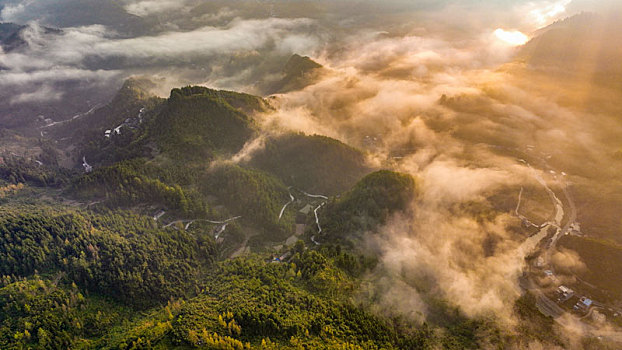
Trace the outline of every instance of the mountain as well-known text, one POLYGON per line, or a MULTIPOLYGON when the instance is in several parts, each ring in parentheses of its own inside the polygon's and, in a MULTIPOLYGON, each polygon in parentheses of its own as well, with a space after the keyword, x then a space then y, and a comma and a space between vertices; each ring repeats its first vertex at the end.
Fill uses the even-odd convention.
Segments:
POLYGON ((339 141, 328 137, 317 135, 307 135, 300 133, 289 133, 267 139, 264 147, 256 152, 248 162, 249 165, 273 174, 287 185, 294 186, 309 192, 317 192, 328 195, 334 195, 347 190, 371 169, 365 164, 365 157, 362 152, 339 141))
POLYGON ((306 86, 311 84, 317 80, 323 69, 323 66, 314 61, 310 58, 306 56, 301 56, 297 54, 293 54, 289 59, 283 68, 282 73, 282 78, 278 81, 272 84, 268 89, 269 94, 283 93, 302 89, 306 86))
POLYGON ((268 108, 268 104, 259 97, 228 91, 219 91, 201 87, 195 86, 172 90, 169 98, 165 103, 158 115, 154 118, 150 134, 155 140, 162 151, 180 160, 191 159, 211 159, 218 155, 231 155, 239 151, 250 138, 255 135, 257 128, 252 118, 247 114, 261 111, 268 108))
POLYGON ((601 76, 612 75, 618 76, 622 74, 622 67, 619 63, 622 58, 622 26, 618 20, 590 13, 583 13, 578 15, 556 22, 536 32, 534 37, 520 49, 518 57, 523 60, 530 66, 535 68, 563 72, 567 74, 579 74, 584 73, 601 76))
POLYGON ((10 52, 16 47, 17 47, 22 45, 26 43, 21 39, 19 34, 26 26, 22 25, 18 25, 13 23, 0 23, 0 45, 4 52, 10 52))
POLYGON ((331 241, 344 243, 365 232, 376 230, 380 225, 384 224, 393 213, 407 211, 411 203, 417 194, 417 188, 416 181, 410 175, 386 170, 380 170, 367 175, 357 183, 352 189, 333 201, 329 202, 323 211, 321 223, 323 228, 322 237, 331 241))
POLYGON ((120 124, 124 123, 128 118, 137 118, 142 108, 150 107, 160 101, 150 92, 156 85, 148 79, 135 77, 126 80, 109 103, 99 108, 93 109, 86 113, 78 115, 64 123, 59 123, 59 126, 50 129, 58 137, 94 137, 93 132, 102 135, 106 129, 112 129, 120 124))
MULTIPOLYGON (((286 132, 276 133, 255 120, 256 114, 270 111, 272 107, 261 97, 197 86, 172 89, 168 99, 152 96, 153 83, 146 79, 133 78, 125 82, 109 103, 72 119, 46 127, 44 137, 14 137, 29 140, 41 150, 30 158, 1 154, 0 167, 0 348, 164 349, 169 348, 268 349, 475 349, 487 344, 511 347, 538 341, 546 348, 564 345, 556 335, 554 322, 536 309, 537 297, 527 292, 508 309, 519 331, 505 330, 487 317, 466 315, 436 290, 415 279, 405 290, 425 300, 427 320, 423 323, 385 313, 376 302, 389 292, 383 287, 403 280, 380 276, 386 283, 375 283, 385 265, 375 248, 361 243, 363 239, 376 236, 393 215, 417 219, 419 180, 407 174, 386 170, 372 171, 363 152, 326 136, 286 132), (254 139, 264 143, 241 160, 234 156, 254 139), (60 168, 57 155, 73 156, 73 169, 60 168)), ((577 248, 591 271, 612 269, 619 258, 619 246, 605 251, 613 262, 600 267, 593 255, 602 248, 598 245, 585 252, 577 248)), ((559 244, 575 249, 566 237, 559 244)), ((594 284, 599 276, 583 275, 594 284)))
MULTIPOLYGON (((0 46, 5 54, 18 50, 27 46, 28 42, 23 37, 25 31, 33 28, 32 24, 24 25, 20 25, 13 23, 0 23, 0 46)), ((43 34, 61 34, 63 30, 50 27, 35 27, 41 30, 43 34)))

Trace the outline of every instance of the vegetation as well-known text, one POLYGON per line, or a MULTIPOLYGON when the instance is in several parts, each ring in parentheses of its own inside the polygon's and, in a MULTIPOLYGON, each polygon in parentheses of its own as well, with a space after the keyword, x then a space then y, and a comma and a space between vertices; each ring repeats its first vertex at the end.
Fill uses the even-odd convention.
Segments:
POLYGON ((249 162, 250 165, 271 173, 288 185, 294 186, 306 191, 317 192, 328 195, 336 195, 350 188, 370 170, 365 164, 365 157, 361 152, 334 139, 318 135, 308 136, 301 133, 296 134, 291 133, 266 140, 265 148, 256 153, 249 162))
POLYGON ((70 190, 75 196, 82 199, 95 198, 103 199, 111 206, 129 206, 146 203, 162 206, 180 213, 194 217, 203 217, 208 212, 207 205, 194 193, 189 193, 176 184, 169 185, 154 177, 161 173, 158 169, 151 168, 145 164, 144 160, 136 159, 131 161, 120 162, 108 167, 99 168, 74 180, 70 190))
MULTIPOLYGON (((292 251, 290 262, 271 263, 258 256, 223 261, 205 270, 205 276, 193 279, 202 281, 198 295, 187 297, 185 301, 169 301, 153 308, 141 315, 132 312, 137 306, 131 303, 125 306, 100 296, 104 291, 85 287, 80 280, 75 284, 71 283, 72 273, 32 275, 27 279, 5 276, 0 289, 0 305, 4 314, 0 318, 2 348, 107 348, 124 349, 157 348, 276 349, 428 349, 441 347, 448 349, 477 348, 479 332, 495 330, 482 323, 454 315, 445 333, 428 325, 405 328, 402 322, 377 316, 352 303, 352 296, 358 282, 357 276, 373 266, 373 261, 351 255, 337 246, 324 247, 319 250, 308 250, 300 242, 292 251)), ((122 256, 130 262, 146 253, 139 251, 126 251, 122 256)), ((161 281, 167 281, 174 276, 162 276, 161 281)), ((105 217, 119 223, 119 218, 105 217)), ((117 290, 112 295, 116 298, 121 292, 117 290)), ((163 244, 170 250, 175 250, 168 244, 163 244)), ((125 266, 120 266, 121 271, 127 271, 125 266)))
POLYGON ((252 258, 228 261, 219 265, 219 271, 210 277, 212 283, 207 282, 211 287, 199 296, 185 304, 173 323, 173 337, 175 343, 196 345, 229 337, 228 346, 223 349, 248 347, 267 348, 292 348, 336 349, 343 348, 396 349, 408 344, 415 348, 423 348, 427 342, 425 331, 417 332, 411 336, 400 335, 389 323, 356 307, 339 295, 352 289, 353 281, 335 267, 331 259, 315 251, 306 251, 292 258, 292 263, 265 263, 252 258))
POLYGON ((416 184, 414 179, 409 175, 385 170, 381 170, 367 175, 342 197, 328 203, 323 212, 321 223, 325 235, 329 239, 340 240, 349 234, 372 230, 385 223, 389 216, 394 212, 407 210, 416 193, 416 184))
POLYGON ((288 191, 281 181, 261 171, 243 168, 236 165, 224 164, 215 167, 206 176, 202 184, 204 193, 216 195, 233 214, 242 216, 244 220, 262 229, 268 238, 275 240, 285 239, 293 224, 293 220, 289 214, 280 220, 278 218, 282 206, 289 201, 288 191))
MULTIPOLYGON (((377 259, 349 246, 360 233, 375 231, 396 213, 409 211, 417 195, 417 183, 411 176, 386 170, 369 173, 363 153, 331 138, 291 133, 268 139, 264 148, 240 165, 225 160, 256 134, 256 127, 249 114, 270 109, 264 99, 244 94, 192 86, 173 90, 168 101, 152 97, 145 82, 129 80, 111 104, 67 125, 90 132, 93 139, 81 138, 76 154, 86 154, 96 167, 90 174, 59 169, 56 144, 40 142, 41 153, 30 161, 16 157, 3 158, 0 169, 0 349, 190 349, 450 349, 501 348, 510 344, 526 344, 532 340, 559 346, 559 339, 545 339, 552 332, 553 321, 539 314, 529 293, 515 303, 520 339, 501 331, 492 320, 467 317, 447 301, 420 290, 428 308, 425 323, 373 313, 360 289, 377 264, 377 259), (303 240, 294 243, 288 239, 294 232, 294 212, 323 201, 300 196, 300 190, 332 196, 321 212, 322 245, 306 247, 303 240), (101 131, 136 115, 143 108, 144 121, 107 140, 101 131), (227 226, 224 238, 214 241, 215 220, 234 216, 243 217, 227 226), (168 215, 157 220, 147 215, 164 208, 168 215), (254 252, 238 258, 229 258, 233 252, 248 251, 254 252), (279 217, 286 202, 290 207, 279 217), (290 203, 290 190, 297 198, 290 203)), ((615 272, 618 248, 597 242, 573 244, 574 237, 564 237, 559 244, 573 247, 589 262, 592 251, 602 251, 612 258, 592 268, 615 272), (594 246, 584 253, 578 248, 594 246)), ((469 203, 460 209, 486 219, 490 208, 469 203)), ((319 68, 299 56, 288 69, 304 71, 319 68)))
POLYGON ((562 342, 556 335, 554 328, 554 320, 550 317, 544 315, 536 308, 536 297, 530 293, 526 293, 516 300, 514 307, 514 312, 519 321, 517 330, 521 335, 520 343, 524 346, 528 346, 529 342, 534 341, 543 342, 553 346, 563 346, 562 342))
POLYGON ((12 184, 25 183, 35 186, 46 187, 60 187, 68 183, 69 179, 73 172, 66 169, 62 169, 44 164, 40 164, 34 161, 29 161, 22 158, 8 156, 3 158, 4 162, 0 163, 0 179, 12 184))
POLYGON ((3 209, 0 219, 0 246, 4 247, 0 253, 0 274, 18 278, 31 276, 37 272, 47 274, 60 273, 84 288, 141 307, 165 301, 174 296, 183 296, 193 292, 203 267, 212 261, 213 244, 208 237, 196 237, 183 231, 159 229, 152 219, 124 212, 83 213, 74 211, 24 207, 3 209))
POLYGON ((21 349, 26 348, 39 349, 96 348, 95 340, 106 335, 111 328, 117 326, 124 320, 128 320, 131 316, 131 309, 123 306, 101 297, 87 295, 74 284, 65 284, 36 275, 28 279, 19 279, 15 280, 7 276, 3 278, 0 290, 0 346, 4 349, 21 349))
POLYGON ((176 159, 189 160, 213 159, 217 154, 232 154, 240 150, 243 146, 254 134, 254 123, 243 110, 242 105, 247 106, 249 110, 259 109, 263 103, 260 99, 248 95, 212 90, 201 87, 186 87, 181 89, 173 89, 170 96, 162 110, 155 118, 151 128, 151 132, 161 150, 176 159))
POLYGON ((601 289, 612 292, 616 299, 622 298, 622 287, 619 282, 622 278, 622 270, 620 270, 620 264, 622 264, 622 246, 609 241, 602 240, 594 238, 571 236, 563 236, 559 242, 559 246, 576 251, 587 269, 582 271, 577 272, 579 277, 590 284, 594 285, 601 289))

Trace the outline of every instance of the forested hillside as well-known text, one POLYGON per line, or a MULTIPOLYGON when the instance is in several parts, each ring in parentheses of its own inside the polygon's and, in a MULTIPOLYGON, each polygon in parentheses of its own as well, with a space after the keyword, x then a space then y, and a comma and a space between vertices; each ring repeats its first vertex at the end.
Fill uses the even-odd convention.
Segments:
POLYGON ((248 163, 253 166, 271 173, 288 185, 298 187, 306 191, 323 193, 329 195, 335 195, 347 190, 370 170, 365 163, 365 158, 362 152, 333 139, 324 136, 289 133, 266 140, 264 148, 255 153, 248 163))
POLYGON ((207 194, 216 195, 233 214, 242 216, 244 220, 265 232, 267 236, 274 240, 285 239, 293 224, 290 216, 278 221, 279 211, 288 198, 288 192, 286 186, 279 180, 259 170, 247 169, 234 165, 219 165, 210 170, 202 183, 202 191, 207 194))
POLYGON ((415 180, 409 175, 390 171, 382 170, 367 175, 342 197, 328 203, 324 210, 326 214, 322 218, 323 235, 330 240, 344 242, 354 235, 377 229, 379 225, 385 224, 391 214, 408 210, 410 205, 415 198, 417 189, 415 180))
POLYGON ((212 159, 217 155, 230 155, 236 153, 255 133, 256 128, 252 119, 245 113, 260 110, 264 107, 263 100, 252 96, 230 92, 212 90, 199 87, 188 87, 180 89, 174 89, 162 110, 153 121, 151 133, 162 151, 177 159, 198 160, 207 160, 212 159))

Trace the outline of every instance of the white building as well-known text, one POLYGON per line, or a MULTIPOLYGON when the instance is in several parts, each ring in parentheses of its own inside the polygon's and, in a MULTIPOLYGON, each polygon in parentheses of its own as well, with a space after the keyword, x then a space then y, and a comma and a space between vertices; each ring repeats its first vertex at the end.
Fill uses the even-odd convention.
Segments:
POLYGON ((563 285, 562 285, 558 287, 558 291, 560 295, 559 299, 557 299, 561 302, 565 301, 569 299, 573 296, 574 296, 574 291, 571 289, 563 285))

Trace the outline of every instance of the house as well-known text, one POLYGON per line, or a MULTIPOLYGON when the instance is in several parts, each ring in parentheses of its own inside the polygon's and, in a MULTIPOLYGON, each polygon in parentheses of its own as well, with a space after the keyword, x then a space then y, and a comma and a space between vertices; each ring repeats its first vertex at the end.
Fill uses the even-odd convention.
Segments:
POLYGON ((154 214, 153 219, 156 221, 160 218, 165 214, 165 211, 164 210, 160 210, 154 214))
POLYGON ((590 299, 585 297, 581 297, 579 301, 573 308, 575 310, 579 310, 585 312, 587 312, 592 305, 593 301, 590 299))
POLYGON ((558 299, 559 302, 563 302, 569 299, 573 296, 574 296, 574 291, 571 289, 563 285, 562 285, 558 287, 558 292, 560 295, 558 299))

